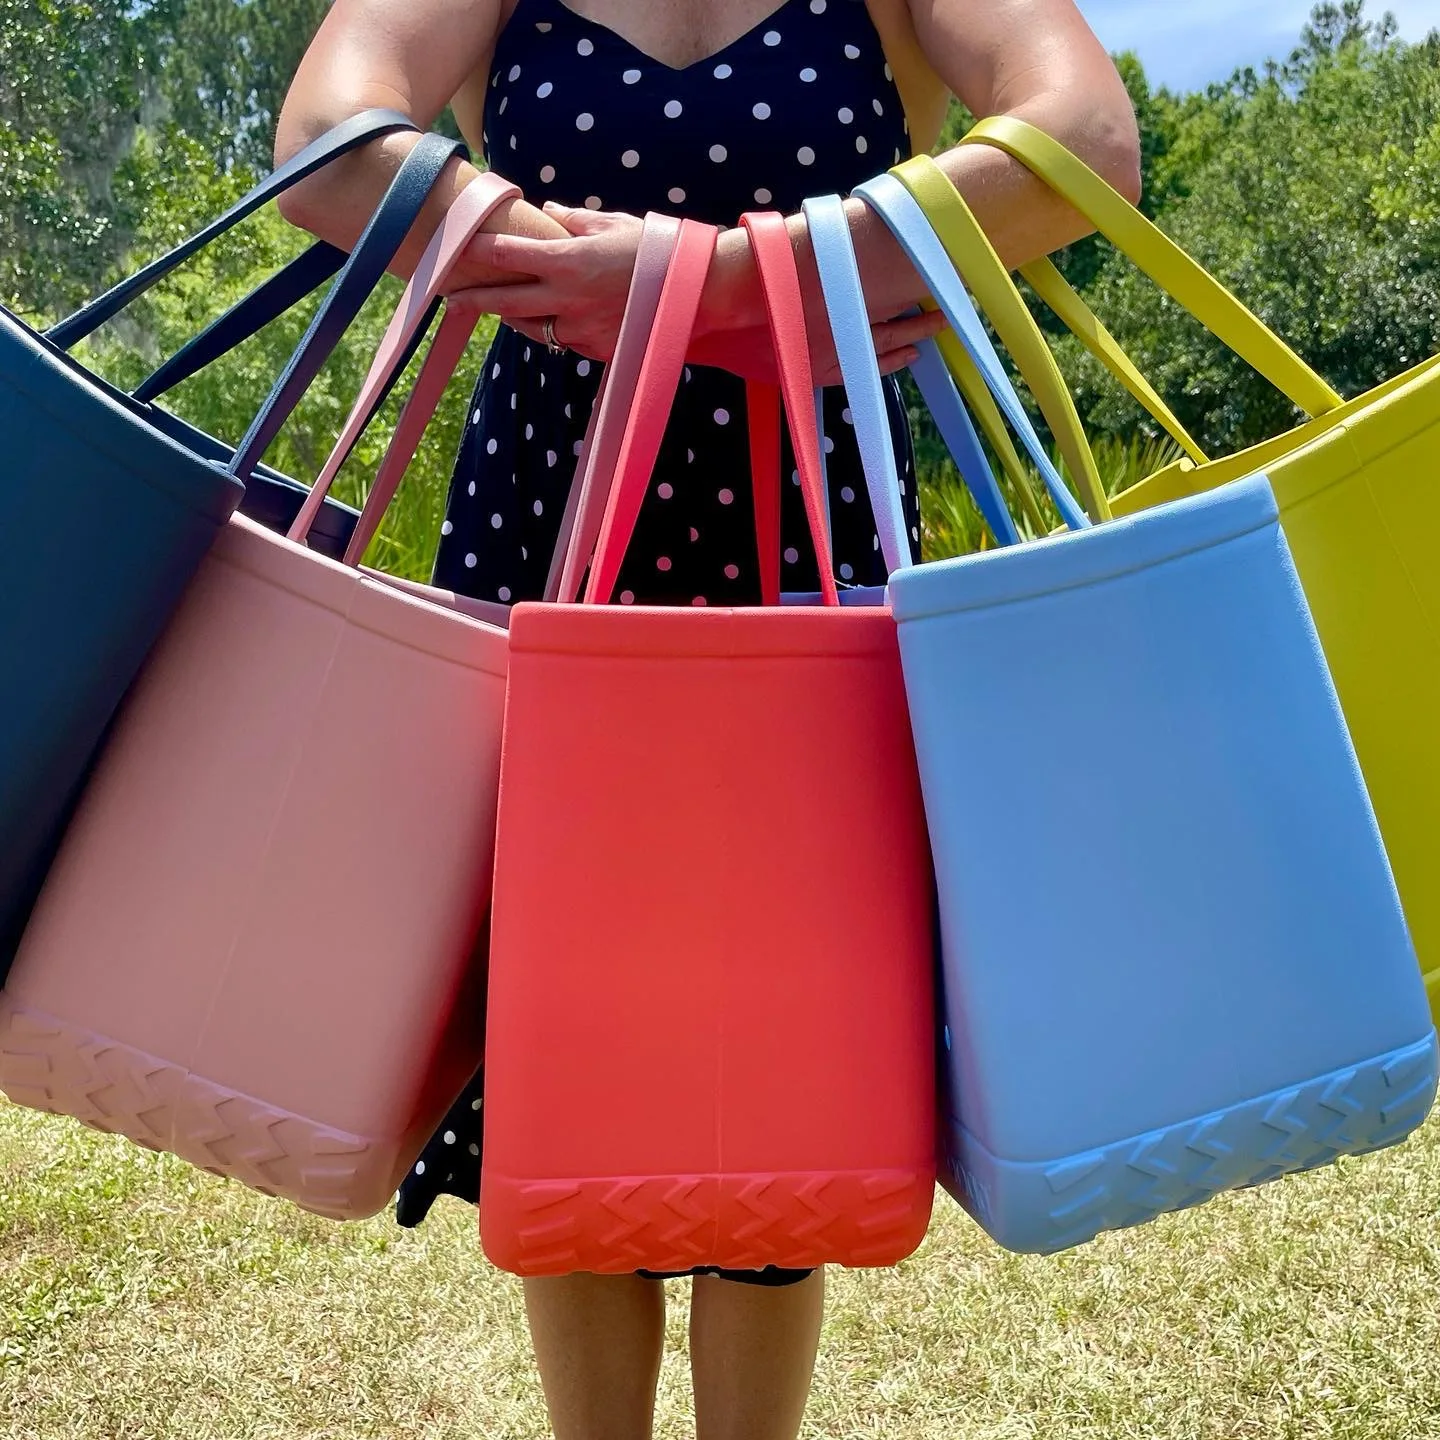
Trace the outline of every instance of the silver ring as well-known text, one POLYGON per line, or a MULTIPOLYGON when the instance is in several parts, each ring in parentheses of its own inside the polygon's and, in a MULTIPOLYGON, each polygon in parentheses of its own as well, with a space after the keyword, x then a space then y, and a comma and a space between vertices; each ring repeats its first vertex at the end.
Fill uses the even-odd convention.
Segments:
POLYGON ((563 352, 564 348, 558 341, 555 334, 555 317, 551 316, 545 319, 542 329, 543 338, 550 353, 555 354, 563 352))

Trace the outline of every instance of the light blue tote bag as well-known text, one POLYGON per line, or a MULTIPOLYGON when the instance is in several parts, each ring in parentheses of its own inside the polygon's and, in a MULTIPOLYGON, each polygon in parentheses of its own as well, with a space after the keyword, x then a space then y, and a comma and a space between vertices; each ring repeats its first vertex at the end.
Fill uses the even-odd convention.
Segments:
MULTIPOLYGON (((909 191, 888 175, 858 188, 909 254, 1037 466, 1071 533, 1023 544, 1006 515, 990 522, 1006 548, 931 565, 902 564, 890 580, 940 895, 946 1185, 1004 1247, 1050 1253, 1238 1188, 1395 1143, 1422 1122, 1436 1094, 1436 1039, 1388 863, 1266 478, 1258 476, 1138 516, 1091 527, 1049 462, 939 241, 909 191)), ((855 262, 838 201, 806 205, 855 425, 873 490, 896 485, 855 262)), ((986 516, 1003 503, 970 425, 928 350, 919 377, 986 516)), ((890 506, 875 504, 880 526, 894 525, 890 506)))

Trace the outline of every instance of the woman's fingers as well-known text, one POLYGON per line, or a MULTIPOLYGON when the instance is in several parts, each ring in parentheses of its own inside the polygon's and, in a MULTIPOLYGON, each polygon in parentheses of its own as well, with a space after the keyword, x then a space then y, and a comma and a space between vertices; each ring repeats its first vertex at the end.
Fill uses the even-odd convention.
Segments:
POLYGON ((888 352, 877 357, 881 374, 887 375, 899 372, 914 364, 919 358, 919 351, 911 346, 904 346, 899 349, 888 352))
POLYGON ((447 297, 447 303, 462 309, 464 313, 493 314, 509 322, 536 318, 543 319, 557 314, 562 308, 554 286, 543 280, 509 285, 476 287, 457 291, 447 297))
POLYGON ((573 259, 573 248, 570 242, 563 239, 545 240, 511 234, 482 232, 474 237, 467 248, 467 257, 475 262, 499 269, 528 275, 542 279, 566 273, 573 259))
POLYGON ((594 211, 588 209, 567 207, 552 201, 546 201, 542 208, 545 214, 555 220, 574 236, 580 237, 602 233, 614 226, 617 217, 610 212, 594 211))
POLYGON ((877 323, 871 326, 878 355, 898 348, 917 345, 920 341, 934 337, 947 327, 943 312, 936 310, 877 323))

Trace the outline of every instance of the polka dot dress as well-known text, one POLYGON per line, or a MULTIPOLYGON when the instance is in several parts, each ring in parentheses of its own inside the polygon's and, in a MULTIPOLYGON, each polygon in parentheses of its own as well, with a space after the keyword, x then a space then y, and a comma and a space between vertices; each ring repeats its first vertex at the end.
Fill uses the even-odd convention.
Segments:
MULTIPOLYGON (((716 55, 679 70, 650 59, 619 35, 552 0, 520 0, 498 43, 485 107, 485 149, 491 167, 520 186, 529 200, 642 214, 653 209, 729 227, 752 208, 795 212, 807 196, 846 192, 910 154, 901 100, 863 0, 790 0, 716 55)), ((456 463, 435 575, 438 586, 508 604, 541 595, 602 367, 572 353, 555 354, 502 326, 483 369, 456 463)), ((620 603, 740 605, 760 602, 744 381, 725 371, 688 366, 616 591, 620 603)), ((825 444, 836 575, 842 584, 883 584, 885 572, 843 390, 825 396, 825 444)), ((476 1199, 482 1096, 479 1078, 455 1107, 402 1189, 398 1219, 417 1224, 438 1192, 476 1199)), ((793 592, 818 589, 818 576, 794 465, 787 446, 782 504, 782 588, 793 592)), ((897 386, 885 384, 912 538, 920 538, 910 438, 897 386)))

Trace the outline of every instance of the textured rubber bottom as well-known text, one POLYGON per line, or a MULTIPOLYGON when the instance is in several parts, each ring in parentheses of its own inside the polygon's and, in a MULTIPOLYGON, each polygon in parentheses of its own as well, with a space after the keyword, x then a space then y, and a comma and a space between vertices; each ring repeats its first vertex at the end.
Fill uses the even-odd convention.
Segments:
POLYGON ((98 1130, 121 1135, 147 1148, 172 1153, 199 1167, 328 1218, 361 1219, 379 1212, 388 1202, 409 1163, 400 1142, 361 1137, 328 1128, 189 1074, 184 1068, 58 1020, 0 993, 0 1089, 14 1102, 36 1110, 73 1117, 98 1130))
POLYGON ((1248 1187, 1396 1144, 1423 1122, 1434 1101, 1437 1083, 1437 1039, 1433 1032, 1427 1040, 1311 1081, 1186 1122, 1051 1162, 1014 1162, 997 1158, 957 1122, 950 1127, 945 1186, 1002 1246, 1023 1253, 1055 1253, 1087 1242, 1103 1231, 1133 1227, 1166 1213, 1196 1206, 1225 1191, 1248 1187))
POLYGON ((679 1176, 537 1181, 514 1180, 486 1171, 482 1179, 481 1230, 485 1253, 498 1267, 522 1276, 688 1270, 703 1265, 729 1269, 808 1268, 829 1263, 863 1267, 894 1265, 917 1249, 928 1227, 935 1189, 931 1172, 898 1171, 679 1176))

